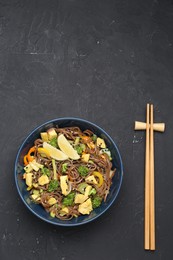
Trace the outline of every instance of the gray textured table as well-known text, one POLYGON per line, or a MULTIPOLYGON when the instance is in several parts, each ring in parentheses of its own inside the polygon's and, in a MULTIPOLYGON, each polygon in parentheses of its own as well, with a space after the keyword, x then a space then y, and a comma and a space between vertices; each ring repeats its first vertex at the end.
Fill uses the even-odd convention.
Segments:
POLYGON ((12 259, 27 260, 31 259, 84 260, 88 259, 95 260, 137 260, 141 259, 164 260, 173 260, 172 240, 173 230, 173 174, 172 170, 173 144, 173 1, 150 1, 104 0, 96 1, 68 0, 64 1, 52 0, 19 1, 1 0, 0 5, 0 116, 1 120, 0 133, 0 145, 1 149, 0 170, 0 260, 7 260, 12 259), (124 176, 122 188, 117 200, 105 214, 91 224, 73 228, 64 228, 51 225, 40 220, 29 212, 20 199, 17 193, 13 175, 14 163, 18 148, 26 136, 38 125, 51 119, 65 116, 74 116, 89 120, 99 125, 109 133, 116 142, 121 152, 124 166, 124 176), (145 120, 145 108, 147 102, 153 103, 155 110, 155 122, 161 121, 166 123, 166 132, 163 134, 155 133, 155 165, 156 187, 156 245, 157 249, 154 253, 143 251, 144 166, 145 132, 134 132, 134 120, 145 120))

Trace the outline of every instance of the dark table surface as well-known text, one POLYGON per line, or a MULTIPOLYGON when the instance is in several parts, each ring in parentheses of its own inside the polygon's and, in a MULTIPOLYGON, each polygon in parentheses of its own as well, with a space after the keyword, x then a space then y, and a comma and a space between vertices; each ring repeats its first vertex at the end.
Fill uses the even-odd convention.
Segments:
POLYGON ((140 259, 167 260, 173 260, 173 173, 172 169, 173 151, 173 11, 173 1, 111 0, 88 1, 76 0, 52 0, 2 1, 0 3, 0 144, 1 149, 0 170, 0 260, 6 260, 15 258, 20 260, 35 259, 80 260, 91 259, 106 260, 136 260, 140 259), (33 215, 24 205, 17 192, 14 181, 14 162, 19 147, 26 136, 38 125, 51 119, 66 116, 74 116, 89 120, 97 124, 107 131, 117 143, 122 156, 124 167, 124 176, 122 188, 116 201, 108 211, 98 219, 91 223, 78 227, 70 228, 58 227, 44 222, 33 215), (155 122, 166 122, 166 130, 164 134, 155 133, 156 224, 156 252, 143 251, 144 202, 144 170, 145 132, 134 132, 134 120, 145 121, 145 107, 148 102, 154 104, 154 116, 155 122))

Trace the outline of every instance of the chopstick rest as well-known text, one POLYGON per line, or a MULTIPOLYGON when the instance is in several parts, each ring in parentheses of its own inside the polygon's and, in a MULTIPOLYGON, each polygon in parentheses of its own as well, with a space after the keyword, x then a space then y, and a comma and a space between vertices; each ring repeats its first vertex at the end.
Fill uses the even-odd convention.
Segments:
POLYGON ((154 112, 153 105, 147 104, 146 111, 146 123, 144 122, 135 121, 135 130, 146 130, 146 140, 145 161, 145 190, 144 188, 145 193, 144 198, 145 196, 144 207, 144 249, 147 250, 155 250, 155 191, 154 170, 154 131, 163 132, 165 131, 165 124, 163 123, 153 123, 154 119, 154 112))
MULTIPOLYGON (((163 132, 165 131, 165 123, 154 123, 153 126, 154 131, 163 132)), ((146 130, 146 123, 144 122, 135 121, 135 130, 146 130)), ((149 127, 150 129, 150 124, 149 127)))

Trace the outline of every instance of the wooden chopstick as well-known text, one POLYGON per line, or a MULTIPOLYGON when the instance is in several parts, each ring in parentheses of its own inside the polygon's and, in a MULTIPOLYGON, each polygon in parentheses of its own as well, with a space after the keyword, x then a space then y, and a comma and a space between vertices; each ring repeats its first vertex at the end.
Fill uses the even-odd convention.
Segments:
POLYGON ((154 174, 154 138, 153 121, 153 105, 151 105, 150 110, 150 172, 149 170, 150 174, 149 185, 150 186, 149 191, 149 195, 150 199, 149 204, 150 202, 150 211, 149 209, 150 215, 150 250, 155 250, 155 197, 154 192, 155 194, 154 174))
POLYGON ((145 210, 144 219, 144 249, 149 250, 155 250, 156 245, 155 244, 155 187, 154 166, 154 131, 163 132, 165 131, 165 124, 163 123, 154 123, 154 111, 153 104, 147 104, 146 111, 146 123, 137 121, 135 121, 135 130, 146 130, 146 141, 145 162, 145 191, 144 212, 145 210))
POLYGON ((144 235, 145 233, 144 242, 144 248, 147 250, 155 250, 155 197, 154 192, 155 194, 154 175, 154 137, 153 120, 154 122, 153 115, 153 105, 151 105, 147 104, 146 121, 146 144, 145 165, 145 230, 144 235))
POLYGON ((150 117, 149 108, 150 108, 149 104, 147 104, 146 119, 146 145, 145 162, 145 207, 144 209, 145 213, 145 217, 144 222, 145 220, 144 227, 144 248, 147 250, 151 249, 150 248, 150 220, 149 222, 150 216, 149 212, 150 210, 149 204, 150 200, 150 195, 149 197, 150 187, 149 183, 150 181, 150 177, 149 170, 150 172, 149 157, 149 148, 150 150, 149 141, 149 115, 150 117))

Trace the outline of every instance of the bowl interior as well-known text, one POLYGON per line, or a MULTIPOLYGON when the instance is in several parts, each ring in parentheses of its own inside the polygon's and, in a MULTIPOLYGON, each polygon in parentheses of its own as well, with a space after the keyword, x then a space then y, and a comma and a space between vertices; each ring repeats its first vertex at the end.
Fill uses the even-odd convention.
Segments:
POLYGON ((15 180, 18 192, 25 205, 29 208, 28 209, 38 217, 48 222, 56 225, 67 226, 74 226, 83 224, 91 221, 98 217, 106 211, 112 204, 116 198, 119 192, 121 186, 123 174, 123 169, 122 162, 120 154, 116 145, 109 135, 102 129, 96 125, 88 121, 82 119, 74 118, 61 118, 59 119, 55 119, 45 123, 33 130, 29 136, 25 139, 18 152, 15 163, 15 180), (23 167, 23 158, 29 149, 29 148, 33 146, 34 140, 40 136, 40 132, 45 131, 51 127, 57 127, 55 126, 62 127, 77 126, 84 130, 89 129, 99 136, 104 139, 107 145, 111 152, 112 158, 113 168, 116 167, 116 172, 113 178, 113 182, 109 194, 105 203, 103 202, 100 207, 92 211, 90 215, 79 216, 78 218, 74 218, 71 220, 61 220, 56 218, 52 218, 44 209, 41 205, 34 204, 29 197, 29 193, 26 189, 26 185, 22 177, 24 172, 23 167))

